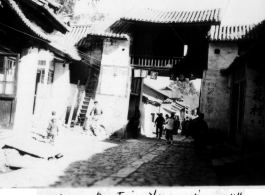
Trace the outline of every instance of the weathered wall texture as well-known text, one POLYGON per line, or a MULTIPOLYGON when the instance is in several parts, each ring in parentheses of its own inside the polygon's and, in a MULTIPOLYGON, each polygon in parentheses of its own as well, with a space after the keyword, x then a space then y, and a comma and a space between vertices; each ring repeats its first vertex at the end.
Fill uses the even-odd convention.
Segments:
POLYGON ((125 40, 113 40, 112 43, 106 38, 104 41, 102 57, 100 78, 96 95, 95 99, 103 109, 102 123, 106 127, 107 131, 111 132, 122 129, 127 123, 128 108, 129 104, 130 90, 130 83, 131 69, 129 63, 129 41, 125 40))
POLYGON ((229 110, 230 92, 227 81, 227 77, 220 74, 220 69, 226 69, 232 62, 238 53, 238 46, 234 43, 212 43, 209 45, 208 66, 208 70, 204 71, 202 82, 202 87, 200 101, 200 111, 205 114, 205 120, 207 121, 209 128, 218 129, 225 134, 227 134, 228 127, 229 121, 229 110), (215 49, 220 49, 220 53, 216 54, 214 53, 215 49))
POLYGON ((265 104, 265 90, 264 92, 265 82, 264 75, 262 72, 248 68, 247 69, 247 81, 246 86, 245 107, 244 112, 243 129, 242 134, 238 137, 238 141, 239 145, 243 146, 243 150, 247 152, 260 152, 265 151, 265 122, 264 124, 265 116, 264 106, 265 104))

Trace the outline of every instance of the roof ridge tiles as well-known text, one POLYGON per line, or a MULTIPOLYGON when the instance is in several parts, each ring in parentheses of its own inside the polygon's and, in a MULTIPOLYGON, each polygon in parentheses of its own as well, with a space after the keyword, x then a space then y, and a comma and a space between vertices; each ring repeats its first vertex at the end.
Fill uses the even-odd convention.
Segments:
POLYGON ((205 22, 219 22, 219 20, 215 17, 218 17, 219 11, 218 13, 218 9, 207 9, 197 10, 191 11, 193 10, 175 11, 164 11, 157 9, 145 8, 141 8, 139 9, 132 9, 124 16, 120 18, 124 19, 138 21, 146 22, 161 23, 184 23, 205 22))
POLYGON ((24 24, 35 34, 42 39, 46 41, 50 42, 50 38, 47 36, 49 35, 44 32, 42 32, 41 28, 37 26, 34 26, 32 22, 27 18, 17 4, 14 0, 7 0, 8 2, 8 4, 16 13, 21 19, 24 24))

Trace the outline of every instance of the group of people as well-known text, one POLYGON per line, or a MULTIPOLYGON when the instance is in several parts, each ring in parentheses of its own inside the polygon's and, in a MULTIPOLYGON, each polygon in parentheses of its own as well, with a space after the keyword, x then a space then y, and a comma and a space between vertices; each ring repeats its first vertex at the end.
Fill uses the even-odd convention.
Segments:
POLYGON ((156 137, 157 139, 161 139, 163 131, 165 131, 166 135, 166 140, 167 138, 168 143, 172 143, 173 139, 173 134, 177 134, 180 126, 179 116, 175 116, 174 112, 173 114, 172 112, 170 116, 166 114, 165 116, 165 120, 162 113, 158 113, 158 116, 155 121, 156 129, 156 137))
POLYGON ((178 134, 178 130, 181 126, 181 135, 185 136, 186 138, 190 136, 192 136, 194 140, 194 145, 196 152, 201 152, 206 146, 208 142, 208 126, 206 122, 205 120, 204 122, 204 115, 203 113, 199 113, 197 118, 193 119, 187 117, 186 120, 184 119, 181 124, 180 121, 179 116, 175 116, 175 114, 171 112, 170 118, 166 113, 165 118, 164 118, 162 113, 159 113, 158 116, 155 121, 156 131, 156 138, 161 140, 162 134, 165 130, 166 134, 166 139, 169 144, 171 144, 173 140, 173 134, 178 134))

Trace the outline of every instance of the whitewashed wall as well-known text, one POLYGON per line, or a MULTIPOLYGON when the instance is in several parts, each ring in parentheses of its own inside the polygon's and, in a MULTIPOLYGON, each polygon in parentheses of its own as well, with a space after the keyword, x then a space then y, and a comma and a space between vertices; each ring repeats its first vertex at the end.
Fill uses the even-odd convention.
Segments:
POLYGON ((125 40, 113 40, 112 45, 109 40, 110 39, 105 39, 104 41, 102 57, 100 78, 96 95, 95 99, 103 109, 102 123, 106 127, 107 131, 112 132, 118 130, 123 129, 127 123, 127 119, 129 103, 130 91, 130 84, 131 70, 129 62, 129 41, 125 40))
POLYGON ((33 109, 34 94, 35 90, 36 75, 37 71, 38 55, 38 48, 29 48, 24 50, 23 49, 21 58, 19 62, 18 72, 17 93, 17 102, 14 123, 14 130, 20 132, 28 128, 28 124, 31 118, 32 113, 33 109))
POLYGON ((229 111, 230 91, 228 87, 227 77, 221 75, 220 70, 228 68, 238 54, 238 48, 236 43, 210 43, 209 47, 208 62, 208 69, 204 71, 202 82, 201 90, 200 107, 200 111, 205 114, 205 118, 210 128, 218 129, 224 133, 227 133, 229 121, 229 111), (215 54, 214 51, 216 49, 220 49, 220 54, 215 54))

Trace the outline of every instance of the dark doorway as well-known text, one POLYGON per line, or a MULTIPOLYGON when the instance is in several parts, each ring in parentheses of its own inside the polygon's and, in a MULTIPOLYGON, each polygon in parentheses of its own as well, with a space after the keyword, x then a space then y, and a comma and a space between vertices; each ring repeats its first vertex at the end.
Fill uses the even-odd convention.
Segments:
POLYGON ((170 31, 168 31, 161 33, 155 38, 153 48, 153 52, 155 56, 167 56, 182 57, 183 55, 184 49, 184 45, 182 42, 171 29, 170 31))
POLYGON ((35 87, 34 97, 33 112, 34 115, 35 109, 36 101, 38 88, 38 84, 40 81, 41 73, 42 72, 38 70, 37 73, 35 87))
POLYGON ((242 129, 243 120, 244 116, 245 96, 245 93, 246 83, 244 82, 239 82, 241 83, 234 84, 232 92, 232 97, 231 114, 231 118, 229 136, 229 142, 232 144, 236 144, 236 139, 237 135, 241 133, 242 129))

